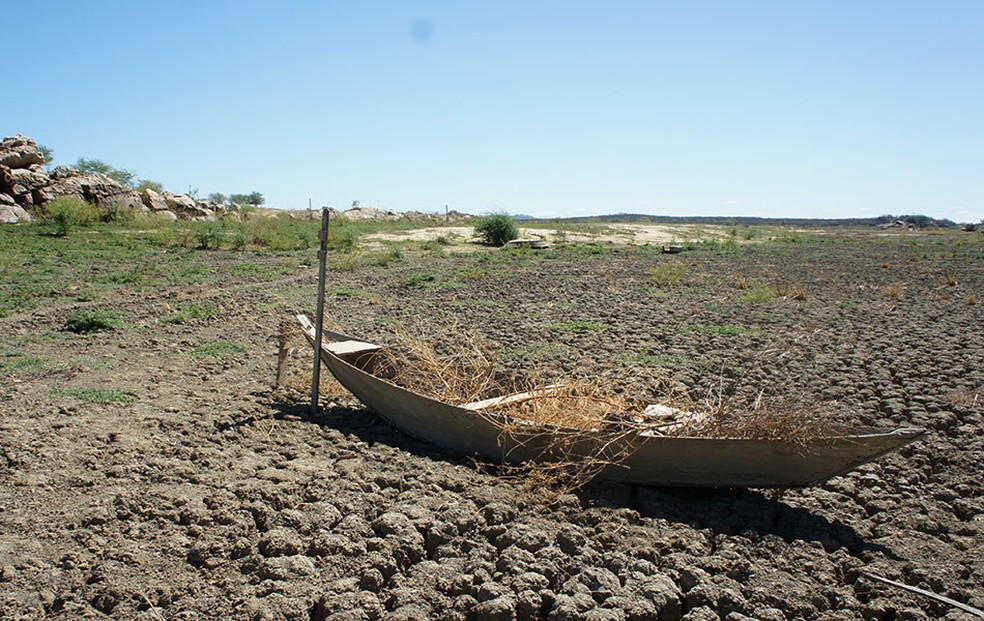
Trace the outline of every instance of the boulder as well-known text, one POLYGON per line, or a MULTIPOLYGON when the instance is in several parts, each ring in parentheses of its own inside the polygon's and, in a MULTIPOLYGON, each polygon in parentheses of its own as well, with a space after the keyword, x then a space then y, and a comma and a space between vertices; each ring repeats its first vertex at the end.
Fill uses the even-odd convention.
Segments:
POLYGON ((51 182, 39 191, 42 202, 48 202, 58 196, 70 195, 82 200, 102 205, 113 204, 115 199, 130 203, 135 199, 140 202, 139 195, 135 192, 124 187, 114 180, 100 173, 87 173, 65 166, 59 166, 50 174, 51 182), (133 196, 120 197, 132 194, 133 196))
POLYGON ((140 197, 144 206, 150 210, 155 212, 168 211, 169 207, 167 201, 159 194, 153 190, 146 188, 141 192, 140 197))
MULTIPOLYGON (((21 206, 14 204, 7 204, 0 201, 0 223, 9 224, 15 224, 21 222, 28 222, 32 221, 32 217, 21 206)), ((0 198, 10 198, 7 194, 0 194, 0 198)))
POLYGON ((0 141, 0 167, 15 169, 24 168, 33 165, 43 166, 44 162, 44 157, 39 147, 34 140, 18 135, 14 137, 7 137, 0 141))
POLYGON ((207 207, 207 202, 200 202, 185 194, 173 194, 166 192, 162 195, 167 204, 169 210, 177 214, 180 219, 192 219, 198 221, 211 221, 215 219, 215 212, 207 207))

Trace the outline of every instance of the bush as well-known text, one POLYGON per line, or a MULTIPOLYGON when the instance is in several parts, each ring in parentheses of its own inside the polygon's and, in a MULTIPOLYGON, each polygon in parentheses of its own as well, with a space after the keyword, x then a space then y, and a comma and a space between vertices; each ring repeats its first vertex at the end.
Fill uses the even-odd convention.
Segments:
POLYGON ((62 196, 56 198, 45 206, 43 217, 52 227, 55 235, 63 237, 68 235, 71 230, 77 226, 84 226, 97 222, 100 218, 100 209, 96 206, 82 201, 74 197, 68 196, 62 196))
POLYGON ((498 213, 500 214, 492 214, 482 219, 475 227, 475 233, 485 244, 496 246, 502 246, 509 241, 518 237, 519 233, 518 227, 514 220, 506 214, 498 213))
POLYGON ((220 221, 208 222, 200 223, 196 231, 196 239, 198 243, 198 247, 203 250, 217 249, 220 247, 224 237, 224 224, 220 221))
POLYGON ((329 249, 338 251, 346 254, 351 253, 356 249, 358 243, 359 233, 354 227, 344 225, 340 226, 336 225, 329 228, 327 243, 329 249))
POLYGON ((122 327, 122 321, 120 315, 112 312, 96 310, 85 310, 72 313, 66 319, 64 326, 65 330, 78 334, 87 334, 95 332, 112 331, 122 327))

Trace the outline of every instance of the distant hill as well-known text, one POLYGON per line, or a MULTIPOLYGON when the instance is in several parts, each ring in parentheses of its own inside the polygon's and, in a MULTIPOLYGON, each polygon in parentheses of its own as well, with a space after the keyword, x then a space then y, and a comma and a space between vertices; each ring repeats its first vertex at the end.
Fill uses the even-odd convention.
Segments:
POLYGON ((528 216, 511 216, 517 220, 559 221, 568 222, 629 223, 730 225, 735 226, 778 226, 812 228, 853 227, 879 227, 908 226, 916 228, 958 228, 958 224, 948 219, 937 219, 922 215, 885 215, 873 218, 843 218, 839 219, 821 218, 771 218, 748 216, 672 216, 620 213, 608 215, 561 218, 532 218, 528 216))

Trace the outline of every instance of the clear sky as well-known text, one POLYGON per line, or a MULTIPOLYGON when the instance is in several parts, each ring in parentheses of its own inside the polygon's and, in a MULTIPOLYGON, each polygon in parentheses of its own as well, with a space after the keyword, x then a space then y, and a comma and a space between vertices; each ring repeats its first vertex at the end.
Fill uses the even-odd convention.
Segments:
POLYGON ((26 134, 53 149, 58 164, 94 157, 164 184, 172 192, 263 192, 269 206, 283 208, 361 205, 397 210, 492 212, 554 217, 613 213, 841 217, 920 213, 964 222, 984 219, 984 3, 980 0, 573 1, 397 1, 37 0, 3 3, 0 54, 5 59, 0 100, 0 134, 26 134))

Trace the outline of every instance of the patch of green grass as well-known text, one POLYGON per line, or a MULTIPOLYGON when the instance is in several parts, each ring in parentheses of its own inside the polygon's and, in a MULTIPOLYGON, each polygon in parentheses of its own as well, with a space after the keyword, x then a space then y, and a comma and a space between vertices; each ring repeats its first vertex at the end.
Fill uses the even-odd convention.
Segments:
POLYGON ((216 316, 217 312, 211 305, 201 305, 189 304, 187 305, 179 305, 171 312, 163 318, 163 322, 174 324, 182 324, 194 320, 207 320, 216 316))
POLYGON ((56 388, 49 393, 55 396, 65 396, 72 397, 84 403, 106 404, 121 403, 128 403, 132 401, 134 397, 134 393, 128 389, 120 388, 109 389, 107 388, 56 388))
POLYGON ((585 321, 577 321, 573 322, 565 322, 549 324, 545 327, 551 330, 558 330, 579 333, 602 332, 608 330, 610 326, 603 324, 585 321))
POLYGON ((258 279, 265 280, 289 274, 294 271, 294 267, 290 265, 282 263, 274 264, 263 264, 243 262, 244 263, 235 263, 225 267, 225 271, 231 275, 247 277, 253 277, 258 279))
POLYGON ((50 365, 47 361, 42 358, 34 356, 29 356, 18 350, 0 349, 0 374, 8 375, 18 377, 31 377, 43 375, 51 370, 50 365))
POLYGON ((568 358, 571 354, 570 348, 563 346, 563 345, 545 341, 503 349, 500 353, 500 358, 505 361, 526 362, 542 362, 552 360, 559 360, 568 358))
POLYGON ((491 273, 487 270, 476 267, 458 269, 457 276, 460 278, 467 280, 478 279, 491 273))
POLYGON ((771 287, 763 286, 754 286, 743 295, 738 298, 738 300, 745 303, 758 304, 770 303, 776 299, 776 293, 771 287))
POLYGON ((214 341, 206 342, 191 352, 191 356, 195 358, 216 357, 224 357, 244 353, 248 350, 247 346, 234 341, 220 339, 214 341))
MULTIPOLYGON (((317 245, 320 228, 320 221, 305 221, 295 220, 285 217, 259 217, 250 221, 247 225, 250 243, 274 251, 287 251, 307 249, 317 245)), ((338 235, 337 229, 332 227, 329 240, 338 235)))
POLYGON ((396 262, 402 262, 404 258, 402 249, 399 247, 392 247, 372 254, 370 261, 373 265, 384 267, 396 262))
POLYGON ((123 327, 123 321, 121 313, 101 310, 81 310, 69 314, 63 325, 64 330, 77 334, 85 334, 117 330, 123 327))
POLYGON ((355 297, 368 299, 379 298, 375 294, 366 291, 354 289, 346 289, 337 289, 329 291, 326 291, 326 295, 330 297, 332 296, 345 297, 355 297))
POLYGON ((663 287, 670 287, 680 285, 687 273, 687 266, 681 263, 667 262, 651 269, 650 274, 651 281, 658 286, 663 287))

